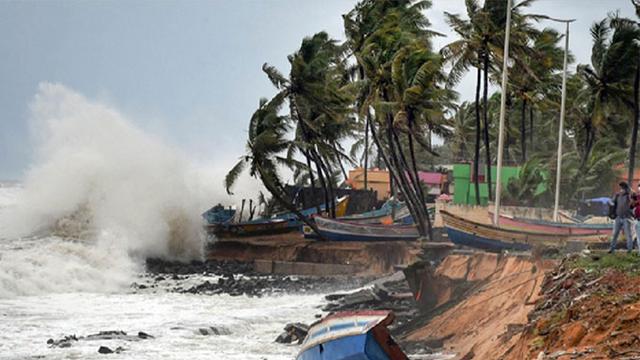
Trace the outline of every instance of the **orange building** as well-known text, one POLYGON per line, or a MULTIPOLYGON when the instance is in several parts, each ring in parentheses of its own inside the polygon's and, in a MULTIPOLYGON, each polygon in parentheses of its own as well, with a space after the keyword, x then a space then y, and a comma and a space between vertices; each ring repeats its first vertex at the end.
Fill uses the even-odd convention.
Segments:
MULTIPOLYGON (((375 168, 367 169, 367 186, 369 190, 377 191, 377 200, 384 200, 390 198, 390 180, 388 171, 375 168)), ((349 177, 346 182, 354 189, 364 189, 364 168, 360 167, 349 171, 349 177)))
MULTIPOLYGON (((388 170, 381 170, 377 168, 367 170, 367 189, 377 191, 377 200, 386 200, 391 196, 390 191, 390 176, 388 170)), ((437 196, 441 194, 445 189, 445 185, 448 184, 447 176, 442 173, 418 171, 419 180, 426 185, 428 189, 428 195, 437 196)), ((349 178, 346 182, 354 189, 364 189, 364 168, 357 168, 349 171, 349 178)))

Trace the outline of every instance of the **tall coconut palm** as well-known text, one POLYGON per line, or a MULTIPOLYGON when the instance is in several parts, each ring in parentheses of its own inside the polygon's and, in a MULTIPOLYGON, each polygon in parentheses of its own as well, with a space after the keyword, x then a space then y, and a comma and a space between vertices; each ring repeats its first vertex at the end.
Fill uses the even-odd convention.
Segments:
MULTIPOLYGON (((633 83, 633 90, 631 102, 632 110, 632 130, 629 148, 629 157, 628 182, 632 184, 635 165, 640 111, 639 99, 640 93, 640 23, 631 19, 618 17, 618 15, 614 15, 611 20, 611 24, 615 31, 624 34, 619 37, 622 42, 626 44, 630 55, 628 60, 632 62, 634 68, 633 77, 628 80, 633 83)), ((632 3, 635 7, 638 18, 640 18, 640 1, 632 0, 632 3)))
POLYGON ((324 192, 325 204, 331 217, 335 217, 335 190, 336 184, 333 177, 335 168, 340 168, 346 178, 346 173, 342 165, 342 160, 351 161, 339 142, 351 133, 353 122, 348 118, 351 112, 352 90, 344 80, 344 60, 341 47, 323 31, 311 37, 303 39, 300 50, 288 57, 291 67, 288 79, 273 67, 266 64, 262 68, 277 89, 281 90, 280 94, 288 100, 290 116, 296 126, 295 139, 289 152, 290 158, 298 151, 304 155, 311 184, 315 189, 314 173, 312 169, 312 162, 316 169, 315 173, 324 192))
MULTIPOLYGON (((358 24, 353 27, 365 29, 366 36, 362 41, 361 49, 356 56, 356 60, 362 68, 364 77, 367 81, 367 90, 361 105, 361 114, 370 117, 369 128, 378 153, 383 159, 393 181, 394 186, 399 190, 416 221, 420 235, 430 236, 431 231, 419 183, 411 162, 405 153, 400 139, 403 133, 393 124, 399 98, 403 95, 396 93, 392 77, 394 60, 403 62, 396 57, 401 49, 413 43, 418 43, 430 50, 430 39, 433 33, 427 29, 429 24, 422 11, 430 6, 430 1, 390 0, 375 1, 365 0, 360 2, 347 17, 358 24)), ((417 140, 413 132, 413 140, 417 140)))
MULTIPOLYGON (((589 100, 589 109, 591 114, 589 128, 592 133, 587 135, 588 141, 582 163, 586 163, 597 132, 603 130, 609 125, 614 113, 618 112, 622 109, 629 109, 633 107, 632 92, 629 82, 629 74, 634 73, 637 56, 634 44, 636 34, 628 29, 619 28, 612 32, 609 19, 605 18, 591 27, 593 42, 591 65, 578 65, 577 72, 585 82, 586 86, 583 95, 589 100)), ((632 145, 631 150, 636 148, 632 145)))
POLYGON ((289 147, 291 141, 285 137, 291 129, 289 117, 278 115, 285 99, 282 95, 278 95, 270 101, 261 98, 259 106, 252 116, 249 125, 247 148, 247 152, 229 172, 225 178, 224 183, 227 192, 231 194, 231 190, 241 173, 248 167, 250 176, 259 178, 265 187, 276 201, 289 211, 295 214, 298 218, 317 232, 317 226, 299 211, 288 198, 278 170, 280 165, 291 166, 304 166, 300 164, 293 164, 294 160, 290 159, 284 155, 289 147))

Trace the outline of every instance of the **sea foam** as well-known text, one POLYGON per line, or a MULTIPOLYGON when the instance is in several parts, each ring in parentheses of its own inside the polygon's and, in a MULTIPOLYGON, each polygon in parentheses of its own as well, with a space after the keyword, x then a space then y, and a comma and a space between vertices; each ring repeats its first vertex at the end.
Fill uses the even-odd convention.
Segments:
POLYGON ((0 295, 49 292, 110 290, 127 285, 146 257, 161 257, 184 260, 202 258, 204 238, 200 213, 222 196, 221 179, 203 179, 212 173, 190 162, 184 154, 155 136, 145 133, 114 108, 86 97, 62 85, 43 83, 30 106, 31 122, 35 150, 34 163, 28 172, 14 203, 0 213, 0 262, 0 295))

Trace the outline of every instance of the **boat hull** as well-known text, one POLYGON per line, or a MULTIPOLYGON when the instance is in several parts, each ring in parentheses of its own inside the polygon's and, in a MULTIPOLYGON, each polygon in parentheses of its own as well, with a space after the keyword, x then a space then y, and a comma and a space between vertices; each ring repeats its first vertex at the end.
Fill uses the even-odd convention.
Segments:
POLYGON ((608 242, 608 236, 604 234, 576 235, 550 233, 518 230, 473 222, 452 214, 445 211, 441 211, 442 218, 444 222, 448 237, 454 244, 467 246, 492 251, 515 250, 528 250, 534 247, 564 247, 570 241, 577 241, 594 244, 598 243, 602 244, 608 242))
POLYGON ((207 231, 214 234, 218 237, 253 236, 278 234, 290 232, 298 230, 300 228, 299 224, 291 226, 287 220, 277 220, 275 221, 255 223, 225 224, 216 224, 207 226, 207 231))
POLYGON ((418 232, 415 226, 386 225, 379 225, 355 223, 345 221, 316 217, 315 220, 318 230, 322 238, 333 241, 375 242, 376 241, 415 241, 419 236, 418 232))
MULTIPOLYGON (((205 229, 207 233, 212 234, 219 238, 246 237, 251 236, 273 235, 298 231, 302 230, 303 223, 294 213, 286 213, 267 219, 259 219, 238 223, 226 223, 205 225, 205 229)), ((348 204, 348 197, 344 197, 337 202, 336 207, 336 214, 343 215, 346 211, 348 204)), ((317 213, 317 208, 315 207, 300 211, 302 215, 309 217, 317 213)), ((319 207, 321 211, 325 207, 319 207)))
POLYGON ((391 336, 387 328, 393 321, 394 317, 390 311, 356 311, 337 313, 333 314, 312 325, 307 336, 304 341, 296 360, 407 360, 406 356, 391 336))
POLYGON ((587 224, 583 225, 579 224, 571 224, 547 222, 542 220, 538 220, 517 218, 513 218, 509 216, 501 215, 500 218, 500 226, 510 228, 517 230, 523 230, 555 234, 572 235, 611 235, 612 231, 611 225, 607 224, 601 225, 587 224))

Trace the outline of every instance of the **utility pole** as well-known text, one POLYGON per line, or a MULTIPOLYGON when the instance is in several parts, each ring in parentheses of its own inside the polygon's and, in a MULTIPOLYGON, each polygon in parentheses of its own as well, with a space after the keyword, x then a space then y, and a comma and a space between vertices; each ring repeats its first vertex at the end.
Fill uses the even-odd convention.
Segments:
POLYGON ((509 44, 510 38, 511 15, 512 11, 512 0, 507 0, 507 14, 506 21, 503 65, 501 95, 501 101, 499 127, 498 151, 496 177, 495 206, 493 224, 499 225, 500 206, 501 194, 501 174, 503 157, 504 139, 505 107, 506 109, 506 93, 508 77, 509 44))

